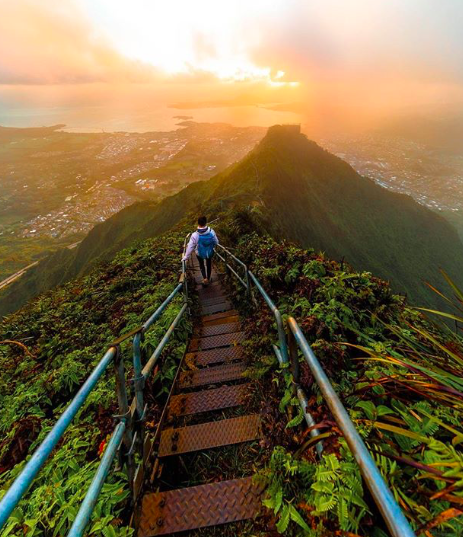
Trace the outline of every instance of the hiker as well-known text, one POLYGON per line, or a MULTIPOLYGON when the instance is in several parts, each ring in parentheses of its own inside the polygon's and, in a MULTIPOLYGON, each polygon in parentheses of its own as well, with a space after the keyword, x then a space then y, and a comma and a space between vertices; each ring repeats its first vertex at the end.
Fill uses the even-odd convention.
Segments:
POLYGON ((198 259, 203 280, 202 285, 206 286, 211 282, 212 259, 215 247, 219 242, 214 230, 207 226, 207 220, 206 216, 200 216, 198 219, 198 228, 191 236, 184 256, 182 257, 182 261, 186 261, 190 256, 194 249, 198 259))

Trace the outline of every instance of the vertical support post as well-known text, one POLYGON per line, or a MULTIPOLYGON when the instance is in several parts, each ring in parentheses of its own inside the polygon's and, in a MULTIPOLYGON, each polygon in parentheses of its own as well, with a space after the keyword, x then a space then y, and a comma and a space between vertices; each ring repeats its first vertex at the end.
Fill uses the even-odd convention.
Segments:
POLYGON ((134 386, 136 401, 136 406, 138 419, 142 418, 144 405, 143 404, 143 392, 145 380, 142 371, 141 348, 141 340, 142 336, 141 331, 134 335, 133 346, 133 356, 134 378, 134 386))
POLYGON ((286 340, 286 336, 281 315, 278 309, 274 308, 276 309, 273 310, 277 325, 279 339, 281 356, 284 363, 288 363, 288 352, 286 340))
POLYGON ((251 288, 250 284, 249 271, 247 265, 245 268, 245 272, 246 290, 246 294, 248 298, 251 298, 251 288))
POLYGON ((293 381, 297 388, 299 384, 300 378, 300 369, 298 353, 298 347, 293 334, 292 334, 291 330, 288 330, 288 341, 290 364, 293 381))
POLYGON ((182 268, 183 282, 183 287, 184 303, 188 303, 188 286, 186 270, 186 261, 182 261, 182 268))
POLYGON ((124 455, 122 462, 127 465, 127 473, 130 486, 132 487, 135 470, 135 463, 133 455, 130 451, 133 439, 132 426, 132 421, 129 409, 124 366, 122 355, 119 344, 117 347, 117 352, 114 363, 114 367, 116 386, 116 391, 118 402, 120 416, 125 422, 125 426, 122 441, 126 455, 124 455))

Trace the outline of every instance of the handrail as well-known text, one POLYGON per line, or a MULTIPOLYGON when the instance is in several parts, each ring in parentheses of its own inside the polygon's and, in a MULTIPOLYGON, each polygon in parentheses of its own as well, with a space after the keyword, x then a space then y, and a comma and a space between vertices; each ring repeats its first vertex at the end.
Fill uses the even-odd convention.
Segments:
POLYGON ((67 428, 108 366, 115 357, 117 352, 115 347, 111 347, 107 351, 102 359, 93 371, 46 437, 34 453, 31 458, 3 497, 0 503, 0 529, 1 529, 18 503, 29 487, 42 466, 61 438, 67 428))
POLYGON ((248 296, 251 296, 251 280, 254 284, 274 315, 277 326, 279 341, 279 347, 275 345, 272 347, 280 364, 288 363, 288 351, 282 318, 280 312, 253 273, 249 269, 246 264, 229 251, 227 248, 220 244, 217 245, 225 254, 229 256, 245 270, 244 279, 231 267, 224 257, 217 253, 218 257, 225 263, 227 267, 241 283, 246 289, 248 296))
MULTIPOLYGON (((115 456, 122 443, 126 450, 123 457, 132 491, 135 497, 134 446, 135 442, 142 451, 145 443, 142 423, 144 417, 143 404, 143 389, 145 382, 171 335, 187 309, 187 286, 185 274, 186 264, 182 263, 183 280, 164 301, 142 326, 111 343, 109 348, 53 427, 39 446, 16 479, 0 501, 0 531, 13 511, 32 483, 37 474, 49 456, 109 365, 113 362, 116 378, 116 388, 119 410, 118 420, 99 466, 68 535, 72 537, 82 536, 89 521, 99 494, 108 474, 115 456), (173 322, 165 333, 149 361, 142 370, 140 344, 142 336, 156 321, 175 297, 183 289, 184 304, 173 322), (119 345, 126 339, 133 336, 134 383, 136 396, 129 409, 125 373, 119 345)), ((142 461, 137 470, 144 464, 144 457, 140 457, 142 461)))
POLYGON ((289 337, 294 339, 302 353, 323 395, 325 400, 345 438, 348 445, 358 464, 363 477, 393 537, 416 537, 402 511, 393 496, 348 414, 332 386, 320 363, 313 352, 297 322, 293 317, 289 317, 288 322, 289 329, 288 333, 289 337))
POLYGON ((84 533, 86 526, 90 522, 91 514, 96 504, 99 494, 108 475, 118 449, 121 445, 126 424, 125 420, 121 420, 117 425, 106 448, 99 466, 77 515, 68 534, 68 537, 81 537, 84 533))
MULTIPOLYGON (((296 347, 300 348, 324 397, 358 464, 361 472, 380 511, 393 537, 416 537, 402 511, 393 496, 363 441, 357 431, 346 410, 339 399, 323 369, 313 352, 299 326, 293 317, 289 317, 288 321, 289 355, 285 332, 280 313, 256 277, 244 263, 223 246, 219 245, 223 251, 242 266, 245 271, 247 285, 241 277, 232 269, 232 272, 246 288, 249 296, 251 281, 257 288, 267 304, 274 314, 277 321, 280 343, 280 348, 273 344, 274 352, 281 363, 287 363, 289 358, 293 383, 298 400, 308 426, 313 428, 310 432, 310 436, 315 438, 321 433, 314 427, 315 423, 307 408, 308 401, 303 389, 299 384, 299 360, 296 347)), ((320 456, 322 452, 322 442, 318 441, 315 447, 320 456)), ((229 269, 231 268, 224 258, 219 255, 229 269)))

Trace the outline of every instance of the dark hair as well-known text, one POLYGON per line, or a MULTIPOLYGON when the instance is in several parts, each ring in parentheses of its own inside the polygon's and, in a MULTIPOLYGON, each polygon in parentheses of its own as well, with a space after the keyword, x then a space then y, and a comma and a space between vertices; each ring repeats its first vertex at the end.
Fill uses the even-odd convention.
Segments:
POLYGON ((202 227, 204 227, 207 223, 207 217, 205 216, 200 216, 198 219, 198 225, 202 227))

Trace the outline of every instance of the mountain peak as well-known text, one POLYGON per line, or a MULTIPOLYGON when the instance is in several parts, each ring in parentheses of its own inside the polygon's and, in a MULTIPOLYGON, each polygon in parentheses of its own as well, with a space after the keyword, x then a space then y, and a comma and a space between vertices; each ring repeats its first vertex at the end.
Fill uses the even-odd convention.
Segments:
POLYGON ((284 136, 291 135, 301 135, 301 128, 300 124, 283 124, 281 125, 274 125, 268 128, 266 137, 284 136))

